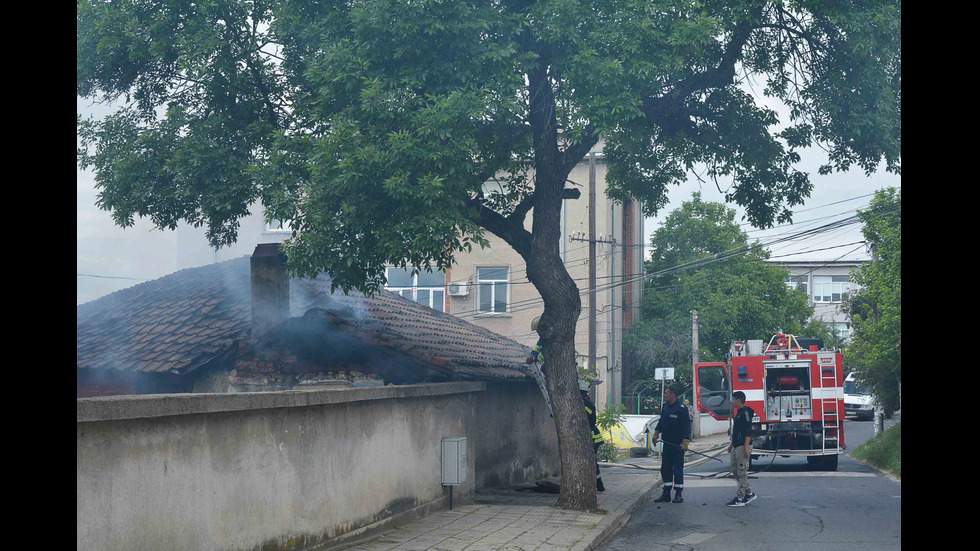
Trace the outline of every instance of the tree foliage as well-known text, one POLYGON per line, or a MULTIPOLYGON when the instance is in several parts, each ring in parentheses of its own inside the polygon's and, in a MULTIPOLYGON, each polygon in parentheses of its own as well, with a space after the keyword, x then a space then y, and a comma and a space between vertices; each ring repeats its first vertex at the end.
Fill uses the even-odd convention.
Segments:
POLYGON ((800 331, 797 336, 818 338, 822 340, 826 349, 831 350, 842 350, 845 345, 841 332, 835 327, 834 323, 818 319, 811 319, 800 331))
POLYGON ((791 2, 727 1, 428 1, 366 0, 355 2, 187 0, 125 1, 79 0, 77 12, 77 94, 128 101, 125 109, 100 121, 79 120, 79 132, 95 152, 80 155, 80 164, 96 168, 100 204, 124 227, 144 215, 161 227, 174 228, 179 220, 206 226, 214 246, 235 241, 239 220, 257 200, 268 206, 270 218, 287 220, 299 233, 289 249, 292 268, 306 275, 326 270, 344 287, 378 288, 385 264, 446 266, 450 255, 481 241, 490 216, 526 214, 542 147, 555 147, 559 166, 574 164, 602 135, 614 197, 641 199, 649 215, 666 204, 666 186, 683 181, 696 165, 709 177, 733 178, 729 199, 746 207, 751 222, 764 226, 789 217, 788 207, 802 202, 812 188, 808 174, 795 170, 799 149, 821 141, 831 152, 824 170, 845 170, 854 164, 871 173, 883 159, 888 170, 900 171, 900 3, 881 1, 791 2), (793 114, 781 130, 775 111, 759 106, 737 84, 752 76, 765 80, 764 92, 787 103, 793 114), (547 99, 551 123, 548 132, 534 130, 532 102, 547 99), (484 193, 484 181, 503 174, 500 188, 484 193), (549 98, 533 96, 546 82, 549 98))
POLYGON ((692 175, 729 182, 727 200, 744 206, 752 223, 764 227, 789 218, 789 209, 810 195, 811 177, 797 168, 800 150, 817 143, 830 152, 822 172, 851 168, 900 170, 901 6, 898 0, 343 0, 77 0, 77 95, 125 105, 100 121, 78 117, 79 166, 95 168, 99 205, 124 227, 145 216, 162 228, 175 228, 180 219, 204 227, 213 246, 234 242, 240 219, 261 201, 268 219, 285 220, 297 232, 286 248, 290 270, 302 276, 327 271, 335 285, 371 292, 383 285, 385 265, 448 268, 455 253, 486 243, 486 230, 500 237, 527 260, 527 275, 545 302, 539 331, 548 361, 563 463, 562 506, 595 510, 587 457, 591 454, 575 382, 574 329, 581 307, 579 292, 559 256, 561 200, 578 195, 563 189, 569 172, 603 138, 611 196, 641 201, 649 215, 665 206, 668 187, 692 175), (751 83, 790 108, 789 121, 755 102, 743 86, 751 83), (533 208, 533 226, 528 232, 524 219, 533 208))
POLYGON ((872 261, 851 275, 852 281, 860 287, 853 291, 843 304, 851 323, 851 337, 845 352, 849 364, 855 366, 859 380, 868 385, 888 413, 900 407, 901 397, 901 189, 889 188, 876 193, 867 210, 860 213, 864 225, 863 232, 872 252, 872 261))
POLYGON ((697 309, 699 316, 699 360, 704 361, 723 361, 733 340, 766 339, 780 330, 799 335, 812 311, 805 294, 787 287, 788 270, 765 262, 770 254, 756 243, 750 244, 748 236, 735 221, 735 211, 720 203, 703 202, 699 192, 692 199, 670 213, 651 239, 651 257, 645 267, 650 276, 641 301, 642 321, 627 333, 626 340, 634 359, 634 378, 638 383, 652 379, 654 367, 674 366, 678 382, 687 387, 691 385, 692 321, 691 312, 697 309), (748 251, 716 262, 718 254, 748 251), (676 269, 696 262, 691 268, 676 269))

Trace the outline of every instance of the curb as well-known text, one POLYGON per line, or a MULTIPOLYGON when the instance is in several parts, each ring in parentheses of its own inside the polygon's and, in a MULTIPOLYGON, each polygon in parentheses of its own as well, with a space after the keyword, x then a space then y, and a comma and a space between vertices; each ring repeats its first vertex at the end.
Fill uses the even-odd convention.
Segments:
MULTIPOLYGON (((606 523, 598 534, 588 542, 582 542, 572 547, 570 551, 593 551, 610 538, 626 525, 635 511, 648 500, 655 491, 664 485, 661 479, 653 483, 650 488, 641 493, 633 502, 627 505, 625 511, 617 514, 606 523)), ((702 457, 696 460, 684 464, 685 468, 699 465, 710 460, 711 457, 702 457)), ((711 456, 716 457, 722 453, 719 448, 717 453, 711 456)), ((705 450, 709 453, 716 450, 705 450)), ((631 468, 627 464, 622 467, 631 468)), ((608 464, 613 466, 618 464, 608 464)))
MULTIPOLYGON (((901 484, 901 479, 892 473, 873 464, 865 460, 859 459, 850 454, 854 450, 849 450, 844 454, 848 457, 873 469, 884 477, 894 482, 901 484)), ((897 418, 896 423, 901 423, 901 418, 900 411, 896 411, 893 416, 897 418)))
POLYGON ((657 480, 651 487, 641 493, 632 503, 628 504, 623 512, 616 514, 606 522, 598 534, 592 537, 590 541, 582 541, 571 548, 570 551, 592 551, 596 549, 603 543, 614 535, 628 522, 631 517, 633 512, 647 501, 655 491, 663 485, 662 480, 657 480))
POLYGON ((883 469, 865 460, 859 459, 847 453, 847 457, 871 468, 880 474, 884 477, 894 482, 901 484, 901 479, 889 471, 883 469))

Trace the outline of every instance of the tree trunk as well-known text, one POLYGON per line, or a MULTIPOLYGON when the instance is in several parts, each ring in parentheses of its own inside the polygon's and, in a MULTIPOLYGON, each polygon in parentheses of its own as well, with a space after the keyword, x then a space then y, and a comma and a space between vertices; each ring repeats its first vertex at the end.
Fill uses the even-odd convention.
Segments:
POLYGON ((548 391, 551 396, 560 451, 562 472, 560 496, 557 504, 559 508, 593 512, 598 511, 595 477, 596 464, 589 425, 578 387, 578 371, 575 354, 575 330, 581 310, 581 301, 578 289, 561 260, 559 251, 561 190, 564 186, 564 177, 548 178, 538 171, 530 254, 527 260, 527 276, 542 296, 544 307, 538 330, 544 351, 548 391))
MULTIPOLYGON (((533 220, 530 235, 524 230, 522 210, 518 209, 516 217, 504 217, 481 209, 480 224, 509 243, 526 261, 528 278, 542 297, 544 306, 538 329, 545 357, 546 385, 551 398, 561 461, 561 488, 557 507, 579 511, 598 512, 595 475, 596 460, 586 413, 578 388, 578 371, 575 356, 575 331, 581 308, 579 290, 563 264, 559 250, 561 240, 560 215, 564 185, 571 168, 595 142, 595 136, 564 153, 559 150, 554 96, 549 79, 547 57, 540 55, 538 67, 528 73, 530 104, 529 118, 533 132, 535 182, 533 196, 533 220)), ((533 52, 534 38, 525 33, 525 47, 533 52)))

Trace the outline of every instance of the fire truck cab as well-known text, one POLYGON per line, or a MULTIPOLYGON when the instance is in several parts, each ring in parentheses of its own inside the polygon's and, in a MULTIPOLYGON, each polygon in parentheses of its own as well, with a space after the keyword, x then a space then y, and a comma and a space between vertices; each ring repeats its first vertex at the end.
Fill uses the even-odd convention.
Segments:
POLYGON ((841 353, 824 350, 820 340, 800 338, 785 334, 776 334, 766 345, 763 340, 733 341, 726 363, 709 362, 695 364, 694 383, 697 410, 709 413, 715 419, 732 421, 731 394, 741 390, 746 396, 746 405, 756 413, 752 427, 753 458, 779 456, 804 456, 812 467, 832 471, 837 469, 839 456, 844 448, 843 366, 841 353))

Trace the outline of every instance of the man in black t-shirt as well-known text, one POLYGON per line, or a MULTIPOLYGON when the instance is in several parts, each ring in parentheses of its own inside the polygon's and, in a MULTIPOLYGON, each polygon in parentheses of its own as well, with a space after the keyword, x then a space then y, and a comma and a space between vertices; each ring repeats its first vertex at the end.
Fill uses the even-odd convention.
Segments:
POLYGON ((737 391, 732 394, 731 402, 735 412, 731 440, 728 450, 731 462, 731 470, 738 482, 737 496, 725 505, 733 507, 744 506, 756 499, 756 495, 752 493, 748 481, 747 475, 751 449, 750 427, 754 416, 754 411, 745 404, 746 395, 741 391, 737 391))

